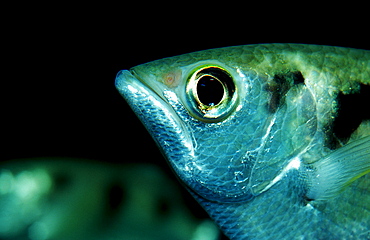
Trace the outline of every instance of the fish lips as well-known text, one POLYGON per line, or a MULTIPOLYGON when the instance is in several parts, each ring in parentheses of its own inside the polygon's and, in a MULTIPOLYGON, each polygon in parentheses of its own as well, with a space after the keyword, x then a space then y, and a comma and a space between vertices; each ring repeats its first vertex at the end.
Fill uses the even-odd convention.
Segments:
POLYGON ((143 124, 159 147, 166 159, 177 160, 181 159, 183 161, 167 161, 170 163, 182 180, 186 179, 186 183, 193 177, 189 174, 185 174, 185 163, 194 160, 189 158, 193 155, 194 147, 191 137, 186 128, 182 123, 174 109, 146 83, 132 71, 123 70, 118 73, 116 80, 116 87, 120 93, 143 124))

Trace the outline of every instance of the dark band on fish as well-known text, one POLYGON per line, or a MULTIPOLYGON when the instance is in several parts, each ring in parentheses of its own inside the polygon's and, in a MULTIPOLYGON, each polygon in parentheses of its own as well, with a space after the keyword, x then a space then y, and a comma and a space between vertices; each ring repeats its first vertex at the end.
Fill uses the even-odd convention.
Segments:
POLYGON ((266 92, 267 91, 271 93, 270 98, 267 105, 267 108, 269 112, 274 113, 278 110, 277 109, 285 103, 285 96, 286 94, 293 85, 300 84, 304 84, 304 78, 301 72, 299 71, 290 71, 288 72, 287 72, 275 74, 272 80, 268 81, 265 87, 266 92))
POLYGON ((117 215, 119 209, 126 204, 127 196, 127 189, 118 181, 113 181, 107 186, 106 195, 106 214, 112 219, 113 216, 117 215))
POLYGON ((347 143, 353 132, 358 128, 362 121, 366 120, 370 120, 370 85, 360 84, 360 88, 359 91, 349 94, 345 94, 342 92, 339 93, 337 98, 338 108, 335 119, 331 125, 327 127, 327 146, 332 149, 335 149, 339 147, 343 144, 347 143))

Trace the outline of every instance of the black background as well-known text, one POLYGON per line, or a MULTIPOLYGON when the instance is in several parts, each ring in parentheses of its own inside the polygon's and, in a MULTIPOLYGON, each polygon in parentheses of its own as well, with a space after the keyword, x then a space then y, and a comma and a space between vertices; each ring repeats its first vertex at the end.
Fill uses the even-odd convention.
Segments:
POLYGON ((116 90, 114 86, 115 76, 119 70, 157 59, 199 50, 236 45, 281 42, 320 44, 369 49, 368 31, 358 31, 350 24, 346 25, 334 21, 329 24, 323 23, 294 26, 294 19, 288 22, 274 19, 256 26, 247 17, 242 21, 234 19, 232 23, 215 22, 214 16, 203 15, 194 22, 188 22, 189 16, 176 11, 162 12, 150 11, 144 12, 138 8, 114 8, 106 10, 99 6, 43 6, 44 10, 38 6, 32 5, 30 10, 26 6, 11 8, 12 12, 4 23, 2 48, 1 127, 1 160, 21 158, 54 156, 61 157, 81 157, 116 163, 133 162, 153 162, 161 165, 165 163, 150 136, 116 90), (179 19, 186 19, 180 24, 179 19))
MULTIPOLYGON (((8 14, 3 22, 1 52, 1 106, 0 161, 22 158, 45 157, 62 157, 85 158, 117 164, 137 162, 148 162, 160 165, 163 169, 170 170, 150 136, 116 90, 114 84, 115 76, 119 70, 157 59, 205 49, 237 45, 280 42, 318 44, 370 49, 367 30, 347 22, 338 22, 339 16, 327 22, 303 25, 300 21, 304 16, 289 16, 289 20, 282 20, 279 16, 272 19, 256 19, 247 13, 259 13, 235 9, 229 10, 231 17, 223 16, 223 6, 219 7, 218 12, 206 11, 179 12, 180 5, 169 10, 159 11, 138 1, 135 6, 100 6, 98 2, 93 6, 59 5, 49 5, 11 6, 2 10, 8 14)), ((310 17, 317 16, 311 13, 310 17)))

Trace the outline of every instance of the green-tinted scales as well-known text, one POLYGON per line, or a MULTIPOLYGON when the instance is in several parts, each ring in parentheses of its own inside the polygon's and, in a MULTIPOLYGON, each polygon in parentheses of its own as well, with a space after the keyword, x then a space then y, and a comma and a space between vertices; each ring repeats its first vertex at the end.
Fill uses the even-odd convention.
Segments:
POLYGON ((370 116, 370 99, 368 95, 370 82, 370 51, 324 46, 289 44, 267 44, 232 47, 202 51, 164 59, 141 65, 119 73, 115 85, 156 141, 176 173, 211 216, 231 239, 370 239, 370 175, 370 116), (208 91, 198 91, 200 84, 208 91), (203 97, 204 93, 217 95, 203 97), (346 118, 355 120, 346 122, 346 118), (346 116, 350 111, 352 116, 346 116))

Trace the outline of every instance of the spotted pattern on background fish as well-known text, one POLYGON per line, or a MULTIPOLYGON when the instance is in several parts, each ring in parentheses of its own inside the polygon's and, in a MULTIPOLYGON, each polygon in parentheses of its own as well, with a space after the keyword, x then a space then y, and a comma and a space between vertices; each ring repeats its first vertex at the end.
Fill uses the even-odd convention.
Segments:
POLYGON ((193 195, 230 239, 370 239, 370 168, 370 98, 363 93, 369 92, 370 78, 370 51, 326 46, 291 44, 267 44, 230 47, 201 51, 155 61, 134 67, 130 71, 124 70, 117 75, 116 87, 146 127, 179 177, 193 195), (222 86, 224 93, 221 97, 209 96, 209 103, 203 103, 200 88, 206 86, 222 86), (354 104, 352 112, 364 111, 364 114, 355 114, 356 122, 346 124, 345 116, 350 111, 343 106, 354 104), (342 124, 345 129, 335 127, 342 124))
POLYGON ((220 234, 215 224, 208 219, 196 218, 183 199, 179 188, 167 174, 156 165, 140 163, 130 164, 113 164, 86 159, 58 158, 47 158, 14 159, 0 164, 0 240, 65 240, 69 239, 88 240, 116 240, 120 239, 141 240, 159 240, 163 239, 180 240, 216 240, 220 234))

